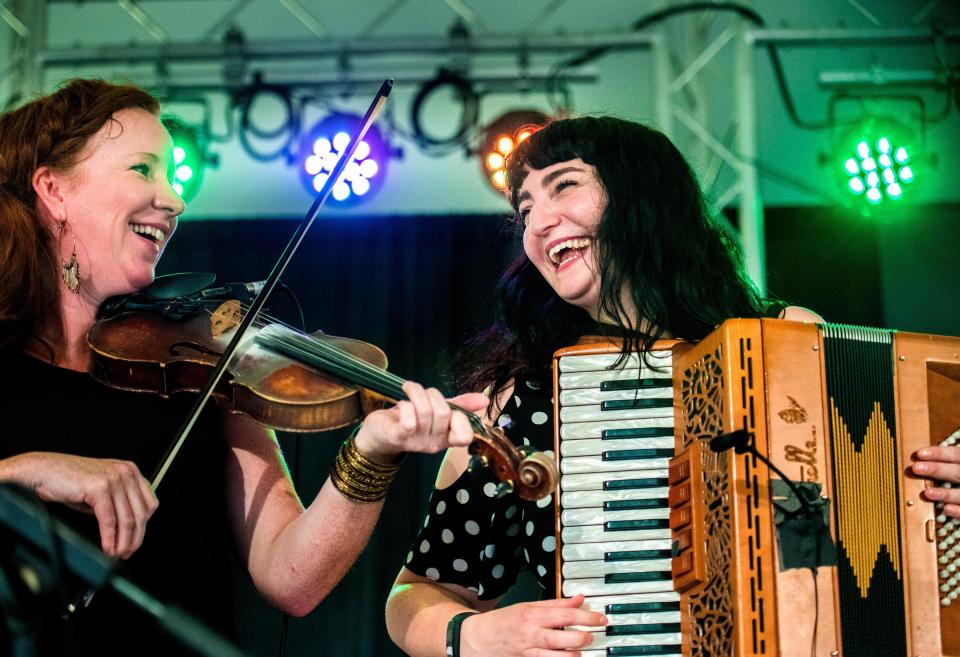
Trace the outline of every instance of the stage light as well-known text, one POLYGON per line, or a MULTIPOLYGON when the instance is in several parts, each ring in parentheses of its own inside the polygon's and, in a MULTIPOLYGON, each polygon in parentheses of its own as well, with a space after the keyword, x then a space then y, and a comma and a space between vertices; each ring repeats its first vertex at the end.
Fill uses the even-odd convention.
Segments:
MULTIPOLYGON (((305 187, 313 194, 319 192, 348 145, 351 136, 360 124, 360 116, 337 112, 326 117, 301 137, 298 161, 300 177, 305 187)), ((377 126, 373 124, 358 145, 340 180, 333 188, 329 202, 340 207, 355 205, 374 195, 383 185, 390 148, 377 126)))
POLYGON ((187 203, 196 196, 202 183, 206 166, 211 159, 203 147, 196 129, 175 117, 167 116, 161 120, 174 141, 172 186, 178 195, 187 203))
POLYGON ((425 83, 418 91, 411 104, 410 120, 414 139, 420 148, 426 152, 441 153, 460 146, 467 139, 477 122, 479 107, 479 98, 470 81, 458 72, 441 68, 433 79, 425 83), (445 105, 442 113, 428 112, 426 108, 430 100, 444 94, 453 94, 453 102, 460 107, 460 115, 455 125, 448 124, 448 134, 441 134, 427 129, 426 124, 431 123, 435 126, 441 123, 441 119, 452 115, 445 105))
POLYGON ((894 120, 877 117, 872 117, 846 134, 839 142, 842 176, 849 191, 863 198, 871 205, 878 205, 886 200, 899 201, 906 195, 904 186, 914 182, 914 172, 911 166, 912 152, 915 148, 914 133, 894 120))
POLYGON ((542 113, 531 110, 513 110, 502 115, 487 126, 479 151, 480 160, 485 179, 495 190, 502 192, 506 186, 506 173, 504 168, 507 156, 515 149, 517 145, 546 124, 549 119, 542 113))

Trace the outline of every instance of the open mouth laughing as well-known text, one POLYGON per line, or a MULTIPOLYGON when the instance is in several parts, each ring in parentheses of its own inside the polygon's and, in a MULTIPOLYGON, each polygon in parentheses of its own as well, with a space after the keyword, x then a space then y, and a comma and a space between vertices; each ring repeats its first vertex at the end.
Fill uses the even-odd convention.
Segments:
POLYGON ((142 224, 130 223, 129 226, 130 230, 138 235, 142 238, 152 242, 158 253, 167 234, 161 229, 157 227, 142 224))
POLYGON ((577 258, 582 257, 584 251, 591 243, 591 239, 586 237, 577 237, 575 238, 568 238, 554 242, 547 250, 547 255, 549 259, 558 269, 562 267, 567 263, 577 258))

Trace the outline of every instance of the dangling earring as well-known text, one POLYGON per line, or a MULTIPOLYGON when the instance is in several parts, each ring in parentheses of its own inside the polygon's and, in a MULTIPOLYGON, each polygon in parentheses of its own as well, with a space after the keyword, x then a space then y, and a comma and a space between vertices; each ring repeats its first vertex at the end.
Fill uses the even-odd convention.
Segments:
MULTIPOLYGON (((76 240, 74 235, 71 257, 68 262, 61 260, 62 279, 68 289, 75 294, 79 294, 80 286, 80 278, 79 263, 77 258, 76 245, 76 240)), ((58 239, 58 253, 61 253, 60 248, 65 228, 66 220, 57 221, 58 239)))

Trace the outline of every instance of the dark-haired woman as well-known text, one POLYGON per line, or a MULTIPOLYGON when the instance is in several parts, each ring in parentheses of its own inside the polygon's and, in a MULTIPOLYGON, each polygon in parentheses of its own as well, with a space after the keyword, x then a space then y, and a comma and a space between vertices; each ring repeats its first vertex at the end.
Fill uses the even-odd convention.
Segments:
MULTIPOLYGON (((803 309, 763 303, 745 276, 735 245, 708 212, 697 182, 684 158, 663 134, 638 124, 612 118, 581 118, 555 121, 522 143, 508 162, 509 196, 522 231, 522 251, 500 280, 501 319, 468 348, 466 388, 492 390, 489 415, 499 420, 513 440, 549 450, 553 447, 550 366, 553 351, 576 343, 581 336, 597 333, 621 337, 624 351, 644 351, 664 337, 698 341, 727 318, 771 315, 804 321, 818 321, 820 317, 803 309)), ((555 552, 553 501, 525 502, 512 495, 497 499, 494 482, 465 475, 468 458, 465 449, 450 448, 441 467, 426 518, 386 605, 389 635, 405 652, 418 657, 566 656, 590 643, 589 631, 563 631, 566 626, 602 627, 607 621, 602 614, 581 608, 583 596, 554 600, 555 552), (496 607, 522 570, 532 570, 544 591, 543 600, 496 607)))
MULTIPOLYGON (((209 408, 159 489, 159 504, 146 477, 155 471, 191 402, 107 389, 87 374, 91 353, 85 338, 105 298, 137 291, 152 282, 155 264, 171 238, 184 204, 171 187, 173 142, 158 119, 158 101, 138 88, 77 79, 56 92, 0 117, 0 481, 24 485, 83 530, 108 554, 126 561, 125 573, 163 601, 175 602, 227 634, 233 628, 227 554, 235 549, 258 590, 274 605, 296 616, 308 613, 335 586, 360 552, 374 525, 399 455, 407 451, 435 452, 452 445, 468 445, 472 432, 464 415, 451 412, 439 393, 410 383, 405 388, 412 401, 369 415, 360 431, 344 445, 331 476, 311 503, 304 509, 289 480, 274 435, 245 417, 209 408)), ((68 625, 49 627, 38 637, 41 655, 171 655, 185 652, 179 643, 168 641, 143 611, 104 591, 68 625)), ((483 409, 488 401, 481 394, 458 399, 466 409, 483 409)), ((0 623, 0 653, 9 648, 0 623)), ((55 608, 47 615, 58 619, 61 609, 55 608)))

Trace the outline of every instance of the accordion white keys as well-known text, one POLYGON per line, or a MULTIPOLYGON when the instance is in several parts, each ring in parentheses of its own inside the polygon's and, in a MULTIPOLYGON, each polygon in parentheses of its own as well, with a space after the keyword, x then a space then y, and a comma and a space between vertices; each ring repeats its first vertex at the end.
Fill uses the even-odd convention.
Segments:
POLYGON ((559 350, 554 359, 555 450, 560 464, 558 511, 557 590, 565 597, 583 593, 588 608, 607 614, 611 624, 593 636, 593 643, 581 652, 584 657, 681 654, 679 597, 672 584, 667 469, 674 452, 674 405, 670 348, 676 341, 660 342, 644 361, 632 354, 618 368, 610 369, 619 357, 619 345, 603 341, 559 350))

